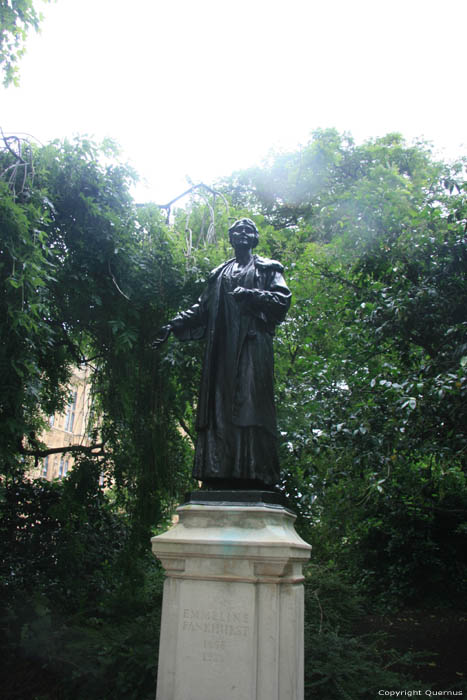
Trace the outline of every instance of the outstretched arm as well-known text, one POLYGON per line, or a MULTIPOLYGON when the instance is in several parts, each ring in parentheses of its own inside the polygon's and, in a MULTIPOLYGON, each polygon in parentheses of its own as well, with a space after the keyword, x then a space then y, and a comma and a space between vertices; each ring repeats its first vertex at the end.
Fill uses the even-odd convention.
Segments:
POLYGON ((150 346, 154 349, 158 349, 161 345, 165 343, 169 337, 172 331, 172 327, 170 323, 164 326, 160 330, 159 328, 158 334, 156 338, 150 346))
POLYGON ((207 323, 207 311, 205 295, 202 295, 199 301, 186 311, 181 312, 159 330, 156 338, 152 344, 152 349, 157 349, 166 342, 172 332, 178 340, 198 340, 204 337, 207 323))

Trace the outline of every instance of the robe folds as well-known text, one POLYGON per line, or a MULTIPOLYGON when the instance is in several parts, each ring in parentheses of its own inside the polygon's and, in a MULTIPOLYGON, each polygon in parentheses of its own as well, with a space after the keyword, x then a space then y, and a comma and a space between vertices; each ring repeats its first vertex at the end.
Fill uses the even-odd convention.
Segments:
POLYGON ((193 475, 198 480, 211 482, 215 479, 253 481, 272 486, 279 480, 274 389, 273 337, 276 326, 284 319, 290 304, 291 294, 282 276, 283 268, 279 262, 253 255, 251 261, 238 271, 235 259, 225 262, 211 273, 207 286, 197 304, 176 316, 171 322, 173 332, 179 340, 205 339, 206 344, 197 411, 197 439, 193 475), (231 295, 236 286, 251 290, 246 298, 240 301, 231 295))

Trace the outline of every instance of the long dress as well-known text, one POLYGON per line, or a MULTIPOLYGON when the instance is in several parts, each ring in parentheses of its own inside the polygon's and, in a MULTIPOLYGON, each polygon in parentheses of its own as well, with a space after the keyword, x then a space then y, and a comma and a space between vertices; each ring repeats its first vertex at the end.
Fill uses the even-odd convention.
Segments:
POLYGON ((290 293, 282 277, 282 265, 255 255, 247 266, 239 269, 233 259, 223 264, 211 274, 207 288, 197 304, 187 311, 180 314, 172 321, 173 332, 181 340, 206 337, 206 347, 198 405, 197 426, 198 435, 195 452, 193 476, 206 483, 214 483, 219 480, 245 484, 247 482, 272 486, 279 481, 279 473, 274 396, 273 337, 275 326, 284 318, 290 303, 290 293), (239 301, 230 294, 237 286, 253 290, 246 300, 239 301))

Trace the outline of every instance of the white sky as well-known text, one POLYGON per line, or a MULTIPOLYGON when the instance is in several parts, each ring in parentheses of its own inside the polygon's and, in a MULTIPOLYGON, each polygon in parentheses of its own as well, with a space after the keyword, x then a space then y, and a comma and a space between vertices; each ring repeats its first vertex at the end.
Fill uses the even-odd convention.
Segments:
POLYGON ((41 35, 29 37, 26 55, 20 66, 20 88, 0 89, 0 124, 6 132, 28 132, 43 142, 77 134, 114 138, 122 147, 124 156, 147 182, 137 186, 136 199, 164 203, 186 189, 186 177, 210 184, 215 178, 259 162, 271 148, 298 146, 316 127, 333 127, 350 132, 358 141, 398 130, 408 138, 425 137, 447 158, 466 153, 467 93, 465 82, 467 0, 229 0, 60 0, 49 6, 35 2, 45 15, 41 35))

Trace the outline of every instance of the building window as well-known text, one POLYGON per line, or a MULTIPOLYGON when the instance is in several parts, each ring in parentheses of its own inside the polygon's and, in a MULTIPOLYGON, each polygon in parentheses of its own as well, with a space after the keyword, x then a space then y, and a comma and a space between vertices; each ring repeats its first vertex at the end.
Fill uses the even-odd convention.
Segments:
POLYGON ((62 455, 60 458, 59 469, 58 474, 58 478, 61 479, 65 476, 66 476, 69 468, 69 458, 62 455))
POLYGON ((89 413, 88 419, 87 422, 86 435, 89 439, 93 439, 94 437, 95 428, 96 420, 96 413, 93 407, 91 407, 89 413))
POLYGON ((47 455, 44 459, 43 463, 41 476, 47 478, 48 469, 49 461, 49 456, 47 455))
POLYGON ((73 391, 75 392, 72 394, 70 402, 68 406, 65 421, 65 425, 64 430, 72 433, 75 418, 77 399, 77 391, 73 391))

